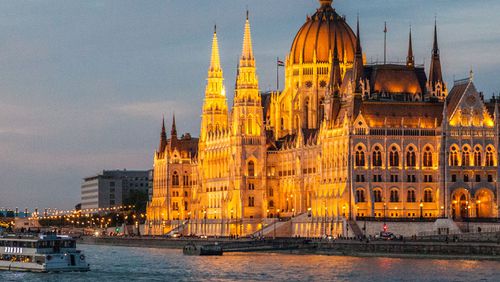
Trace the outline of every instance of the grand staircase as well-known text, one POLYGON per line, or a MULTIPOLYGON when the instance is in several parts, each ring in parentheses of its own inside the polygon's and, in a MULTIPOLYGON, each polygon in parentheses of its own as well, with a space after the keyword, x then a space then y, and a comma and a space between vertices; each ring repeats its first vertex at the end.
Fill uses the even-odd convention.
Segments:
POLYGON ((362 237, 364 234, 355 220, 348 220, 347 223, 350 229, 354 234, 357 237, 362 237))
POLYGON ((177 226, 172 229, 165 235, 170 236, 171 236, 175 234, 182 234, 185 228, 189 222, 189 220, 185 220, 185 221, 180 222, 177 226))

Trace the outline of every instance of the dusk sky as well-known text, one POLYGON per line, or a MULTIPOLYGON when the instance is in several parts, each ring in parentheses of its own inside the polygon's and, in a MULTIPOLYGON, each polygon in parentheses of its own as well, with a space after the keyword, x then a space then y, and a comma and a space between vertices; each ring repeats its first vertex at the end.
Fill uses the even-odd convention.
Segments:
MULTIPOLYGON (((129 1, 125 0, 39 1, 0 1, 0 207, 48 207, 71 208, 79 202, 82 178, 106 169, 149 169, 152 165, 153 153, 158 143, 162 116, 166 117, 168 127, 175 110, 179 133, 189 132, 198 137, 200 115, 210 54, 213 26, 216 22, 228 97, 232 98, 237 59, 241 49, 245 11, 248 5, 260 87, 263 91, 275 88, 276 57, 285 58, 296 33, 305 21, 307 14, 312 14, 319 5, 317 0, 167 0, 129 1)), ((416 62, 429 64, 434 20, 437 16, 442 63, 449 89, 454 80, 468 76, 470 68, 474 69, 476 86, 488 97, 500 91, 500 21, 498 17, 500 0, 357 0, 338 0, 333 3, 339 14, 345 14, 349 24, 355 29, 356 13, 360 15, 362 44, 368 61, 383 59, 383 27, 386 20, 388 27, 388 61, 402 61, 406 57, 409 25, 412 25, 416 62)))

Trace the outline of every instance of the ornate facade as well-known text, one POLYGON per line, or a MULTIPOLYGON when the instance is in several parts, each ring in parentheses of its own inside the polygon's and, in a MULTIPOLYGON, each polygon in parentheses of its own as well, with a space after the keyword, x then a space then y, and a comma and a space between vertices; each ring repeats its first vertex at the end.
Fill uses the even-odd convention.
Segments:
POLYGON ((285 63, 285 87, 282 92, 260 93, 248 15, 245 23, 243 46, 239 62, 232 108, 228 107, 216 31, 213 36, 211 60, 201 118, 200 140, 186 136, 178 140, 174 124, 171 138, 167 140, 163 124, 160 145, 154 157, 154 196, 148 207, 148 234, 162 234, 174 230, 187 233, 228 235, 267 232, 266 228, 287 220, 302 218, 305 225, 298 221, 291 234, 310 234, 327 233, 316 230, 315 221, 331 222, 328 228, 345 230, 345 222, 362 218, 387 217, 406 219, 446 217, 457 220, 470 217, 497 217, 499 209, 498 190, 498 144, 500 118, 496 99, 486 101, 473 82, 473 76, 456 82, 449 92, 443 78, 439 53, 437 26, 434 31, 434 41, 428 77, 423 67, 415 64, 410 31, 407 61, 400 64, 367 64, 362 51, 359 21, 355 33, 333 7, 331 0, 320 0, 320 7, 306 22, 296 35, 285 63))

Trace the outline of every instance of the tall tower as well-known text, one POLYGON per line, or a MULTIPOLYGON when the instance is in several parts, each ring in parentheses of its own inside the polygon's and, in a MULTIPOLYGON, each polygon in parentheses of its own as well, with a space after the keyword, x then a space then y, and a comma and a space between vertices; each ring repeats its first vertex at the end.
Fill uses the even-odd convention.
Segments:
POLYGON ((163 118, 159 146, 154 154, 153 167, 153 193, 151 202, 148 203, 146 213, 147 215, 146 234, 151 235, 163 235, 165 230, 164 222, 169 219, 169 208, 167 199, 168 189, 167 178, 168 154, 166 151, 167 143, 167 139, 164 120, 163 118))
POLYGON ((216 27, 214 27, 212 46, 211 62, 208 70, 207 83, 205 93, 205 97, 202 112, 202 119, 200 136, 201 142, 206 141, 207 135, 210 133, 219 132, 227 130, 228 124, 228 110, 223 74, 220 62, 219 50, 216 27))
POLYGON ((436 98, 442 101, 446 98, 447 94, 447 86, 443 80, 441 64, 440 59, 440 54, 438 46, 437 24, 435 21, 433 49, 432 52, 430 68, 429 73, 429 78, 427 83, 427 87, 428 95, 433 98, 436 98))
POLYGON ((264 216, 265 204, 265 190, 266 144, 266 140, 263 122, 263 110, 258 85, 258 78, 256 72, 255 60, 252 47, 250 23, 249 23, 248 10, 245 25, 242 53, 240 58, 234 100, 234 104, 231 121, 234 158, 234 188, 239 191, 239 198, 238 211, 243 218, 258 218, 264 216))
POLYGON ((251 37, 251 30, 247 10, 247 16, 245 24, 242 52, 239 62, 238 74, 236 80, 236 87, 235 92, 232 125, 232 131, 233 135, 260 136, 263 132, 263 115, 257 75, 251 37))

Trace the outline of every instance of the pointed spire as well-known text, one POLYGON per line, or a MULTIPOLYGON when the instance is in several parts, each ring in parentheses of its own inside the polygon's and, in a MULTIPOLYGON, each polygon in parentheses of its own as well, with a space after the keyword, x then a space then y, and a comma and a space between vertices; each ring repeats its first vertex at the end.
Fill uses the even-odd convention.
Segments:
POLYGON ((177 139, 177 132, 176 125, 175 116, 175 112, 173 115, 173 119, 171 131, 171 138, 173 139, 177 139))
POLYGON ((341 76, 340 63, 338 54, 337 37, 337 32, 335 29, 334 36, 334 47, 332 64, 330 72, 330 80, 329 84, 330 92, 334 96, 338 96, 340 87, 342 82, 341 80, 341 76))
POLYGON ((166 146, 167 137, 166 137, 165 120, 163 116, 162 124, 162 128, 160 137, 160 141, 158 149, 158 152, 163 152, 166 146))
POLYGON ((414 67, 415 63, 414 58, 412 44, 412 34, 411 25, 410 28, 409 35, 409 39, 408 52, 407 59, 406 63, 408 67, 414 67))
POLYGON ((254 66, 254 60, 252 43, 251 34, 251 29, 249 21, 249 11, 247 10, 245 26, 244 31, 244 36, 242 49, 241 60, 241 66, 254 66))
POLYGON ((429 82, 432 89, 434 90, 435 85, 438 83, 443 82, 442 72, 441 68, 440 57, 438 46, 437 27, 437 22, 435 22, 434 33, 434 40, 431 61, 430 65, 429 78, 429 82))
POLYGON ((434 34, 433 51, 433 55, 439 55, 438 41, 437 32, 437 19, 435 19, 434 34))
POLYGON ((210 63, 209 72, 217 72, 221 71, 220 57, 219 53, 219 49, 217 36, 216 25, 214 27, 212 46, 211 62, 210 63))
POLYGON ((360 40, 360 33, 359 16, 358 14, 357 21, 356 47, 355 56, 353 70, 353 76, 355 84, 355 92, 360 92, 360 81, 363 76, 363 63, 362 50, 360 40))

